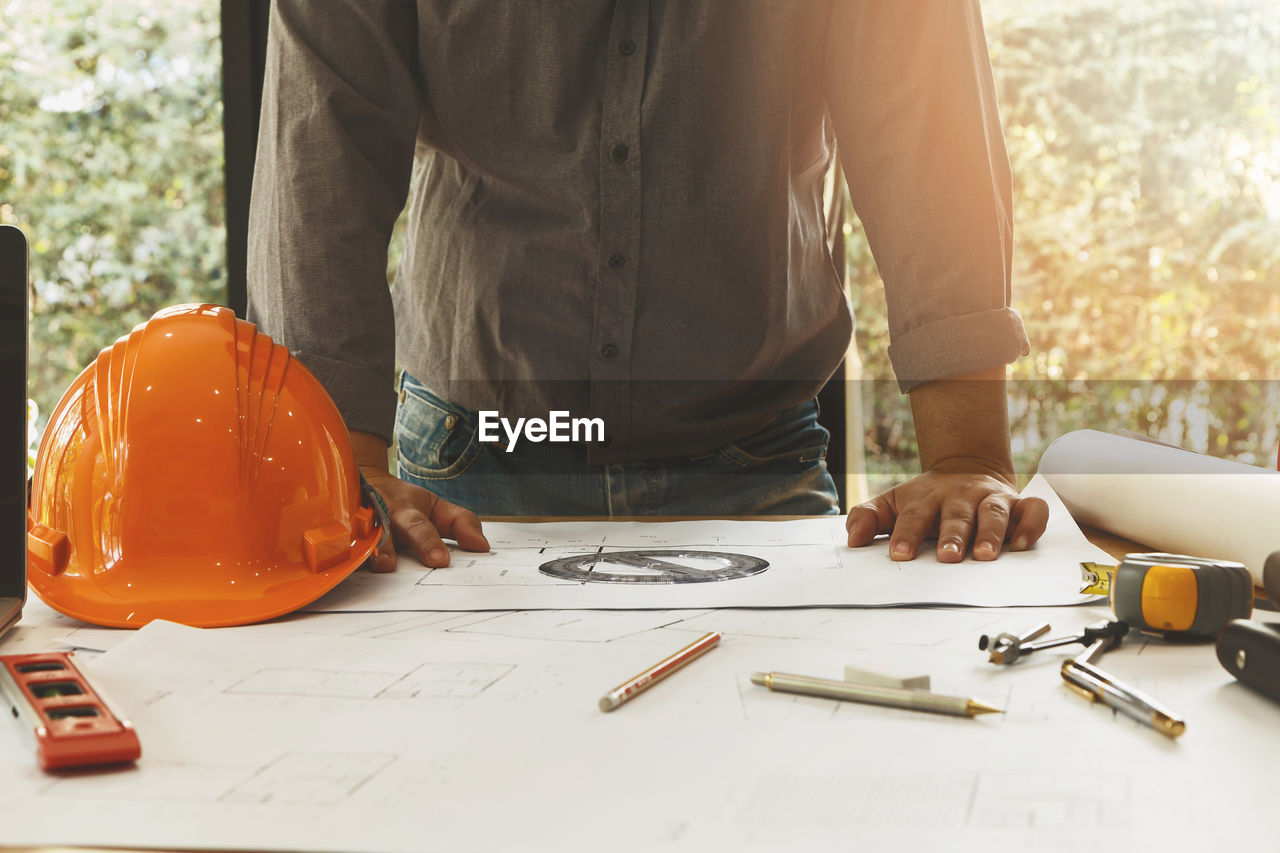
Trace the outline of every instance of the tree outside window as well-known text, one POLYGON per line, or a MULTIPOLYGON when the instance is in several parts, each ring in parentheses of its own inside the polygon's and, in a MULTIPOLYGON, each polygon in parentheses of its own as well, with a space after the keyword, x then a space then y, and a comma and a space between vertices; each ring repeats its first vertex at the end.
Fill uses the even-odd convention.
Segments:
POLYGON ((30 390, 45 417, 78 372, 105 346, 165 305, 193 301, 226 302, 226 271, 218 0, 194 2, 122 0, 0 0, 0 222, 19 225, 29 237, 32 298, 30 390))

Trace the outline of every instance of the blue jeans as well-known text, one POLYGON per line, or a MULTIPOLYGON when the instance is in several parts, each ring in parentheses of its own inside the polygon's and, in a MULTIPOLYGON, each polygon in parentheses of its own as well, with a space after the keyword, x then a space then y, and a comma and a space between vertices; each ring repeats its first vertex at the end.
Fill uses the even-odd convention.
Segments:
POLYGON ((402 377, 395 429, 401 479, 424 487, 447 500, 486 516, 723 516, 779 514, 804 515, 839 514, 837 494, 825 462, 830 433, 818 423, 818 405, 815 400, 783 411, 776 420, 752 435, 697 456, 589 466, 585 444, 519 441, 509 454, 500 443, 480 442, 478 413, 442 399, 405 372, 402 377))

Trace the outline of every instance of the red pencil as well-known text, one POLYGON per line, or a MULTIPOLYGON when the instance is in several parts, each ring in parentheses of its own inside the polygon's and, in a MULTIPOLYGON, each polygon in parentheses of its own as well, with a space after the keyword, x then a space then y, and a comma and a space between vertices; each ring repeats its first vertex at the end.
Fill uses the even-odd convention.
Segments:
POLYGON ((719 632, 712 632, 707 634, 646 670, 618 686, 601 698, 598 704, 602 711, 612 711, 635 696, 716 646, 722 637, 719 632))

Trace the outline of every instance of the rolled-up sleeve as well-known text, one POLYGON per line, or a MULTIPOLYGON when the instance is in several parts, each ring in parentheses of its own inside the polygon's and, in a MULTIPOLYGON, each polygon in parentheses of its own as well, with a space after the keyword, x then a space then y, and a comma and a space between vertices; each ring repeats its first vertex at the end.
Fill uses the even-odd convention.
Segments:
POLYGON ((349 428, 391 437, 394 414, 394 316, 386 278, 387 252, 391 231, 407 196, 421 99, 416 77, 416 14, 414 4, 400 0, 274 0, 271 13, 262 107, 249 225, 249 319, 290 350, 317 375, 336 402, 349 428))
POLYGON ((989 58, 977 0, 834 0, 826 47, 825 92, 855 209, 861 219, 886 290, 891 342, 888 353, 903 392, 929 380, 1008 363, 1029 352, 1021 317, 1010 305, 1012 246, 1011 172, 999 119, 989 58))

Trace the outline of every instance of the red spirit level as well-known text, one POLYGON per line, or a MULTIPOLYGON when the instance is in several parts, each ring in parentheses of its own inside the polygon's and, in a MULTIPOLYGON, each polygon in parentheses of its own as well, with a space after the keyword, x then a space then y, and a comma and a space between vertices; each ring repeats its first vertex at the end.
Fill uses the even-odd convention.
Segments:
POLYGON ((140 743, 132 724, 114 711, 75 664, 73 653, 49 653, 0 655, 0 700, 34 740, 37 758, 44 771, 134 761, 141 755, 140 743))

